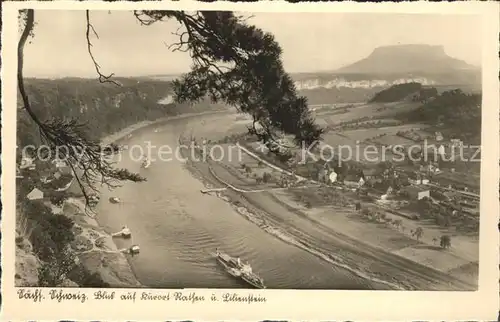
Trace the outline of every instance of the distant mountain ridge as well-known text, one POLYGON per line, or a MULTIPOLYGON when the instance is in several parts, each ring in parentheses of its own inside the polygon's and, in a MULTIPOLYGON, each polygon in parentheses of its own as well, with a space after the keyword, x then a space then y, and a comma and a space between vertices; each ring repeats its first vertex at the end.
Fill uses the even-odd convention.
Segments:
MULTIPOLYGON (((300 94, 306 96, 311 104, 326 104, 359 102, 371 99, 374 94, 397 84, 414 83, 419 83, 425 86, 441 87, 450 88, 460 88, 468 92, 479 92, 481 88, 481 70, 477 67, 447 55, 443 46, 410 44, 376 47, 368 57, 336 70, 305 73, 292 73, 291 75, 300 94)), ((172 80, 175 75, 150 75, 151 79, 172 80)))
POLYGON ((446 54, 443 46, 421 45, 395 45, 375 48, 369 56, 356 62, 333 71, 293 74, 296 86, 302 95, 306 96, 311 104, 322 104, 352 102, 358 102, 371 99, 374 94, 395 85, 409 83, 419 83, 425 86, 444 87, 451 87, 460 88, 468 92, 477 92, 481 90, 481 70, 477 67, 455 58, 451 57, 446 54))
POLYGON ((337 73, 388 74, 413 73, 448 73, 453 71, 468 70, 474 70, 478 68, 461 60, 451 57, 446 54, 443 46, 425 45, 409 44, 411 45, 402 45, 384 46, 375 48, 371 54, 367 57, 354 63, 336 70, 337 73))

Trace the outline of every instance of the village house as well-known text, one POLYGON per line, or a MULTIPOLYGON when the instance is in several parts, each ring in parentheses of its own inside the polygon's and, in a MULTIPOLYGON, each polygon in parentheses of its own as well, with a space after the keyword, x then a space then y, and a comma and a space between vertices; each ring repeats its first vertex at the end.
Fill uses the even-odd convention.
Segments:
POLYGON ((425 176, 424 174, 416 172, 412 172, 408 174, 408 182, 411 184, 415 185, 419 185, 424 184, 424 185, 429 183, 429 181, 425 176))
POLYGON ((23 157, 21 161, 21 163, 19 167, 22 170, 27 169, 31 170, 35 170, 36 166, 34 162, 34 159, 29 157, 23 157))
POLYGON ((367 168, 369 169, 364 169, 360 175, 361 179, 363 179, 363 181, 371 186, 372 186, 377 183, 381 183, 383 181, 384 175, 383 170, 379 168, 367 168))
POLYGON ((371 180, 375 180, 379 178, 382 174, 382 172, 380 169, 374 168, 367 168, 369 169, 364 169, 362 173, 362 177, 363 177, 365 181, 371 180))
POLYGON ((440 145, 437 150, 438 155, 442 157, 446 156, 446 151, 444 146, 442 145, 440 145))
POLYGON ((426 188, 422 188, 414 186, 409 186, 405 188, 404 191, 407 192, 411 200, 420 200, 424 198, 425 197, 430 198, 430 190, 426 188))
POLYGON ((72 174, 72 171, 67 162, 60 160, 53 160, 55 161, 54 164, 58 172, 60 172, 60 174, 72 174))
POLYGON ((422 177, 420 177, 416 179, 409 179, 409 183, 413 184, 414 185, 425 185, 429 184, 429 180, 422 177))
POLYGON ((431 173, 437 174, 441 173, 441 170, 439 168, 432 164, 429 164, 428 167, 428 171, 431 173))
POLYGON ((28 196, 26 196, 28 200, 42 200, 44 197, 44 193, 40 190, 36 188, 34 188, 31 192, 26 195, 28 196))

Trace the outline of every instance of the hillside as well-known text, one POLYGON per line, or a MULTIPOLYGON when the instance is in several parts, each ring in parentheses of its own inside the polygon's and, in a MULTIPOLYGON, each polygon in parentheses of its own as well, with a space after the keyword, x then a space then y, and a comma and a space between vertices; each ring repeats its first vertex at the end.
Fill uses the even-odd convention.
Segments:
MULTIPOLYGON (((87 123, 90 133, 96 138, 115 132, 137 122, 157 119, 161 117, 220 109, 225 108, 220 105, 214 105, 206 101, 194 105, 186 104, 164 104, 158 103, 172 94, 171 83, 166 81, 138 79, 117 79, 123 86, 117 86, 110 83, 102 84, 92 79, 67 78, 54 80, 42 79, 27 79, 25 83, 27 92, 34 110, 41 120, 45 120, 53 117, 68 118, 76 118, 81 122, 87 123)), ((18 128, 17 135, 18 145, 39 143, 38 131, 24 111, 20 110, 18 114, 18 128)), ((18 97, 18 106, 21 107, 22 101, 18 97)))

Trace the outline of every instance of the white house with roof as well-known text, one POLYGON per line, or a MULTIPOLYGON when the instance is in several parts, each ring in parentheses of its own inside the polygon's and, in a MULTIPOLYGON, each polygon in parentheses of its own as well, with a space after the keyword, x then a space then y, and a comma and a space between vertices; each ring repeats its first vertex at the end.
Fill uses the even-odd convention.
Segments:
POLYGON ((444 138, 441 132, 437 132, 436 131, 435 136, 436 141, 442 141, 444 138))

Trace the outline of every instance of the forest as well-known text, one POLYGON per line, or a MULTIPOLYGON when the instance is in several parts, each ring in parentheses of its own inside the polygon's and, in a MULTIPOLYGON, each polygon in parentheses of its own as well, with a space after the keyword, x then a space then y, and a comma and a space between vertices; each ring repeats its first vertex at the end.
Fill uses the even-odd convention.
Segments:
POLYGON ((446 135, 450 137, 454 137, 465 141, 469 144, 476 144, 480 143, 481 133, 481 110, 482 94, 472 94, 466 93, 459 89, 446 91, 414 110, 400 116, 410 122, 421 122, 433 125, 446 135))

